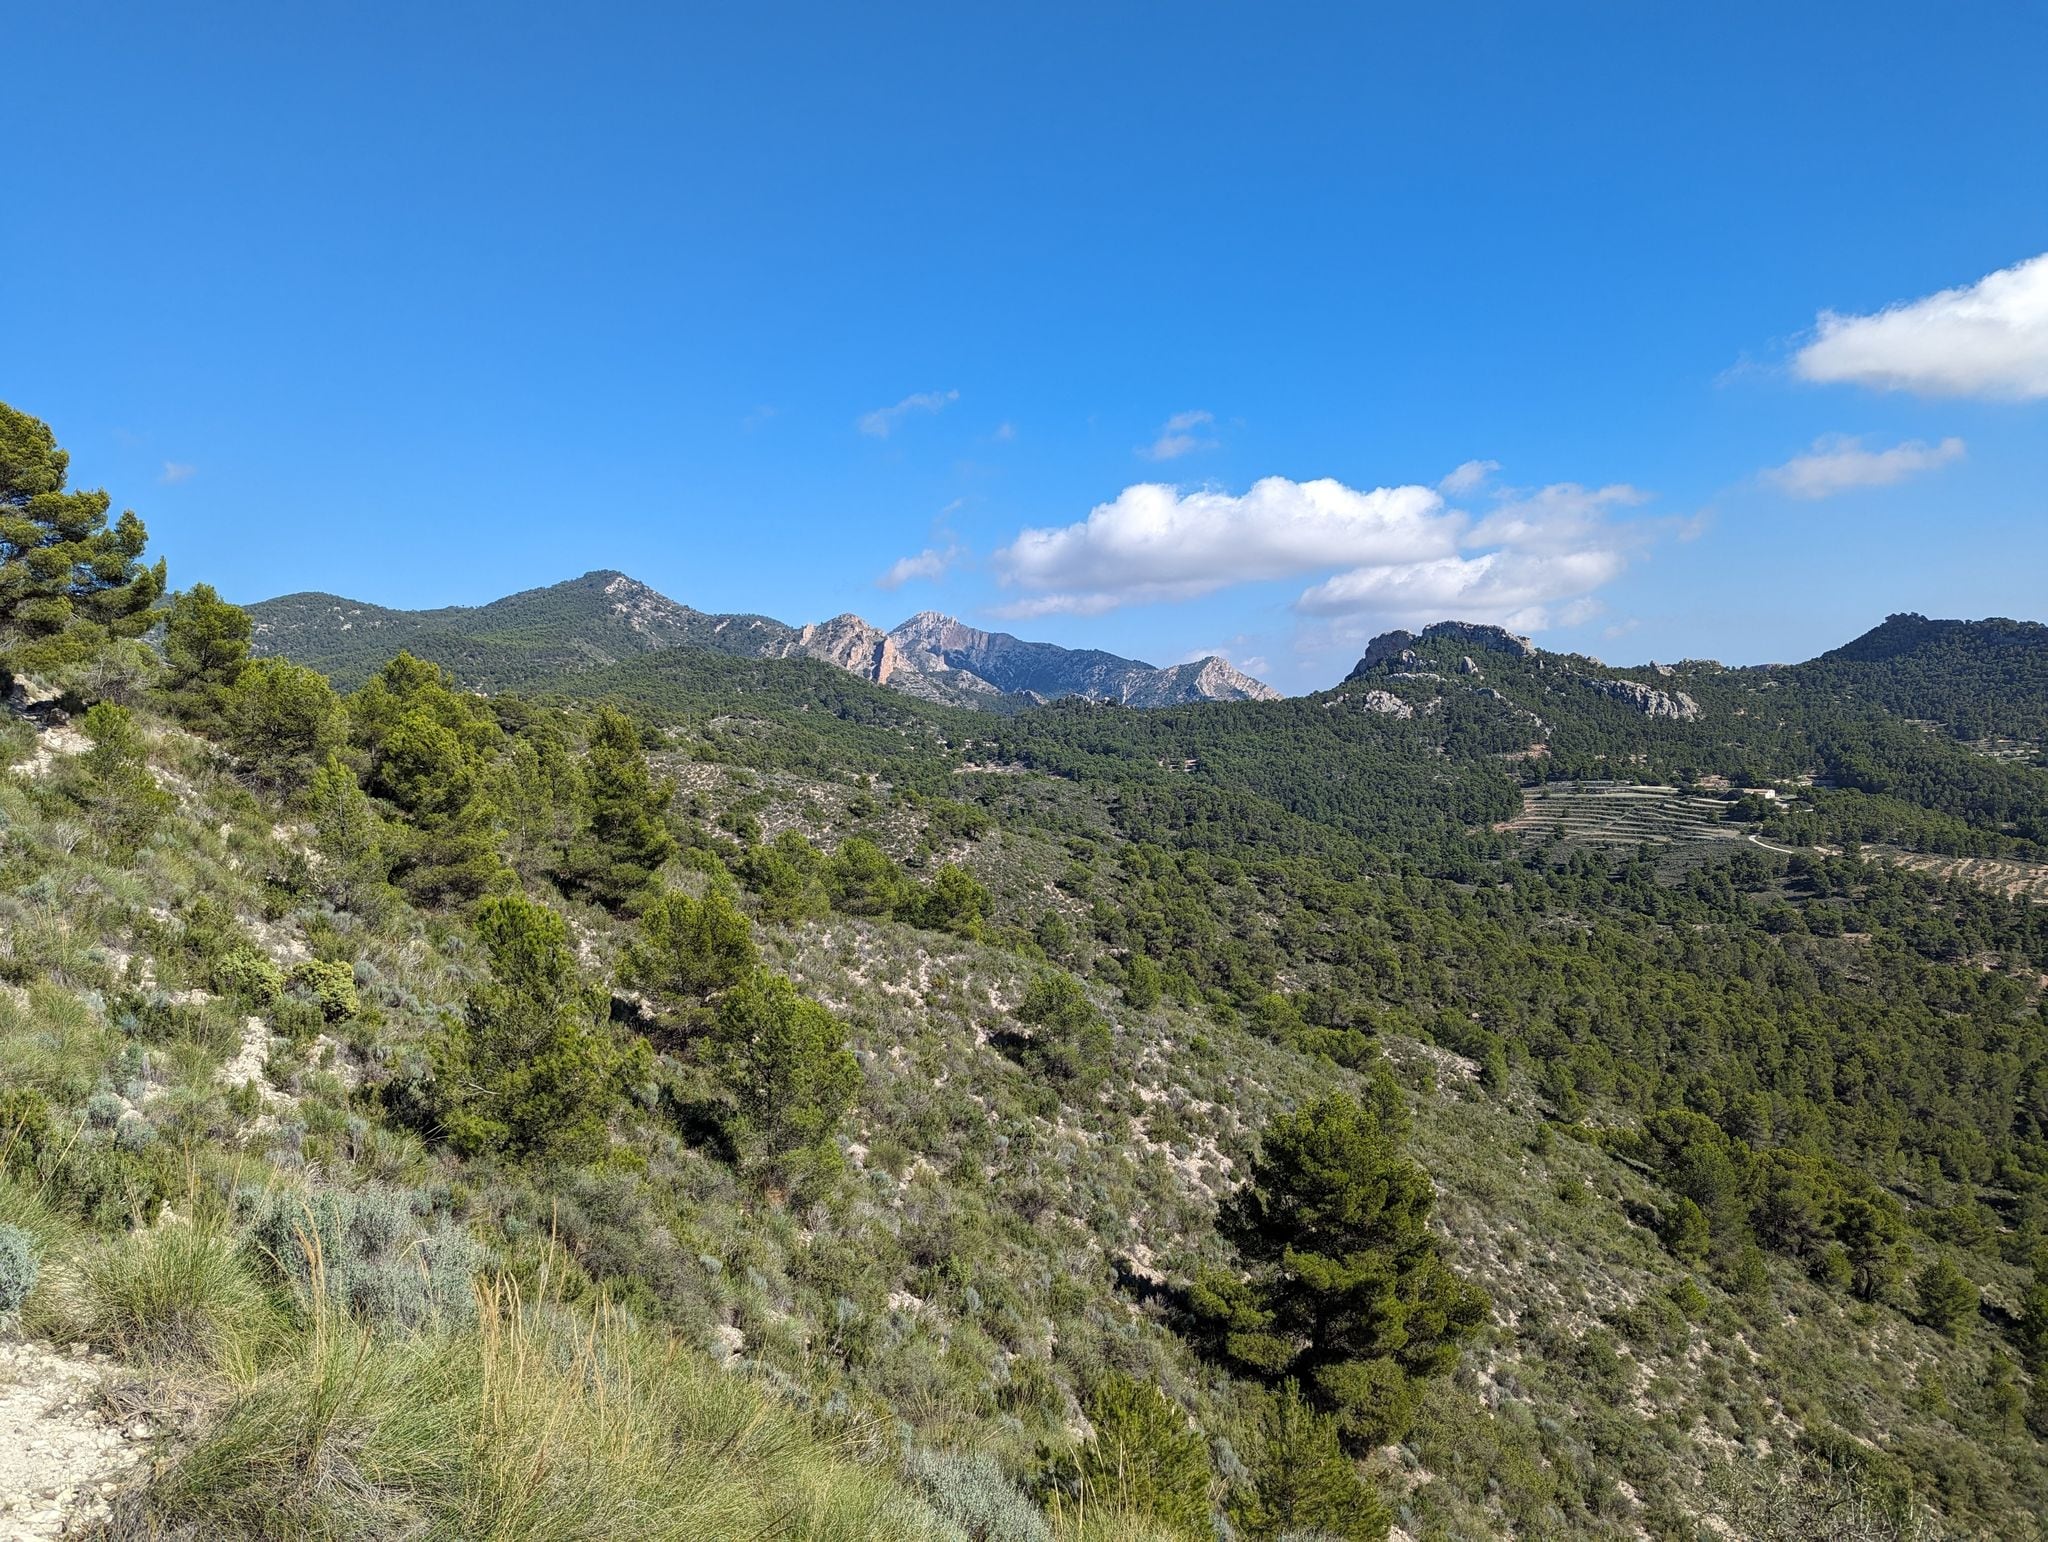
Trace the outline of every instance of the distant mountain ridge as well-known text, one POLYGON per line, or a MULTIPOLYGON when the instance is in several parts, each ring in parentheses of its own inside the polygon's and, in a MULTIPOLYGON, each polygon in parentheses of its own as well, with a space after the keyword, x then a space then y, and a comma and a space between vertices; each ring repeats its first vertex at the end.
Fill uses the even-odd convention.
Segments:
POLYGON ((887 633, 852 613, 798 627, 765 616, 706 613, 680 603, 621 572, 602 569, 559 584, 525 591, 480 606, 411 611, 387 608, 324 593, 291 594, 253 604, 257 651, 291 657, 352 685, 401 648, 443 664, 475 688, 506 688, 667 649, 688 648, 753 658, 811 658, 934 703, 1002 710, 1072 696, 1136 707, 1163 707, 1213 700, 1272 700, 1280 694, 1215 656, 1165 668, 1093 649, 1070 649, 974 628, 935 612, 918 613, 887 633))

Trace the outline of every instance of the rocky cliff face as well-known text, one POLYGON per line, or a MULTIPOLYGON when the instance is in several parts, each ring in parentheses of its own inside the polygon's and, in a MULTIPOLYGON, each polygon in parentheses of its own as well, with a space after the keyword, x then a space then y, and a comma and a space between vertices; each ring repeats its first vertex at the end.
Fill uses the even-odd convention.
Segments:
POLYGON ((1584 679, 1583 683, 1601 694, 1631 707, 1649 717, 1677 721, 1696 721, 1702 714, 1697 702, 1684 691, 1666 691, 1638 682, 1622 679, 1584 679))
POLYGON ((1125 705, 1140 707, 1179 705, 1202 701, 1274 700, 1280 693, 1238 670, 1223 659, 1213 655, 1203 659, 1138 675, 1129 682, 1122 700, 1125 705))
POLYGON ((939 613, 926 612, 912 617, 888 633, 903 670, 934 676, 945 675, 962 684, 968 677, 993 691, 1048 699, 1073 696, 1142 707, 1177 705, 1206 700, 1262 700, 1279 694, 1215 656, 1165 669, 1098 650, 1074 650, 976 629, 939 613))
MULTIPOLYGON (((1445 640, 1462 648, 1523 658, 1534 657, 1538 651, 1532 640, 1492 625, 1444 620, 1426 627, 1419 635, 1399 628, 1375 637, 1347 679, 1357 679, 1390 663, 1413 663, 1413 651, 1419 643, 1445 640)), ((1477 673, 1476 663, 1470 670, 1462 667, 1473 662, 1468 657, 1461 662, 1461 672, 1477 673)))
POLYGON ((903 662, 890 636, 854 614, 843 614, 828 621, 804 625, 790 638, 764 650, 764 657, 812 657, 881 684, 888 684, 903 662))

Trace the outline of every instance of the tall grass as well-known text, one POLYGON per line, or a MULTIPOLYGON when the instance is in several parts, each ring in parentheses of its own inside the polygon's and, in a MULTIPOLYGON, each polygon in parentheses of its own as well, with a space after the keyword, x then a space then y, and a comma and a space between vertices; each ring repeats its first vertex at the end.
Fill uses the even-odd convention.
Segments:
POLYGON ((129 1234, 99 1248, 81 1252, 57 1282, 57 1298, 46 1310, 71 1313, 71 1336, 84 1339, 130 1363, 151 1369, 245 1373, 277 1342, 283 1323, 275 1303, 244 1266, 236 1238, 223 1228, 194 1225, 167 1225, 129 1234))
POLYGON ((255 1376, 155 1482, 124 1502, 114 1527, 116 1537, 274 1538, 650 1539, 941 1539, 958 1536, 865 1455, 861 1431, 829 1439, 760 1385, 722 1370, 608 1307, 582 1312, 495 1281, 479 1288, 476 1327, 458 1334, 380 1335, 338 1314, 319 1313, 289 1354, 255 1376))

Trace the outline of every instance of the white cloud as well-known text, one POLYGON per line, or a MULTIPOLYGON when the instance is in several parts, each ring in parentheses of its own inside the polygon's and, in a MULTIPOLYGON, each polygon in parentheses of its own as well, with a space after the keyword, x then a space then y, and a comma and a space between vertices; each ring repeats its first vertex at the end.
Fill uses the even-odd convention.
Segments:
POLYGON ((174 485, 188 480, 197 473, 196 465, 171 461, 164 461, 158 480, 161 485, 174 485))
POLYGON ((1503 546, 1531 552, 1554 554, 1580 549, 1596 543, 1612 531, 1605 519, 1607 509, 1637 505, 1647 500, 1648 494, 1625 483, 1590 489, 1575 483, 1558 483, 1531 492, 1510 494, 1465 534, 1462 544, 1467 547, 1503 546))
POLYGON ((1504 548, 1469 558, 1454 556, 1416 563, 1370 565, 1339 574, 1306 590, 1297 603, 1304 613, 1320 616, 1364 615, 1380 620, 1411 622, 1449 618, 1495 623, 1522 631, 1540 630, 1555 624, 1573 624, 1587 618, 1585 604, 1591 591, 1616 579, 1626 566, 1626 554, 1611 547, 1545 554, 1504 548), (1559 601, 1570 601, 1561 612, 1552 608, 1559 601))
POLYGON ((1969 284, 1862 316, 1823 312, 1817 320, 1816 337, 1794 356, 1794 371, 1807 380, 1916 391, 1922 394, 2030 399, 2048 397, 2048 252, 1969 284))
POLYGON ((1138 449, 1138 455, 1157 461, 1174 459, 1198 449, 1213 448, 1218 442, 1212 437, 1204 437, 1200 431, 1214 426, 1214 415, 1206 410, 1192 410, 1177 413, 1167 419, 1152 444, 1138 449))
POLYGON ((1000 581, 1033 593, 1004 610, 1006 615, 1025 618, 1053 613, 1097 614, 1126 603, 1190 598, 1240 582, 1292 577, 1347 563, 1416 561, 1454 551, 1463 522, 1432 489, 1414 486, 1357 491, 1328 478, 1303 483, 1269 476, 1239 496, 1211 489, 1188 492, 1162 483, 1135 484, 1093 510, 1085 521, 1063 527, 1027 529, 995 555, 1000 581))
POLYGON ((1462 496, 1481 488, 1491 474, 1501 469, 1498 461, 1474 459, 1463 462, 1437 483, 1439 490, 1451 496, 1462 496))
POLYGON ((1761 474, 1765 480, 1793 497, 1818 500, 1855 489, 1892 485, 1914 475, 1939 468, 1965 457, 1965 441, 1953 436, 1932 445, 1915 439, 1883 450, 1868 449, 1861 440, 1851 436, 1833 435, 1816 440, 1811 450, 1761 474))
POLYGON ((929 547, 914 555, 899 558, 876 582, 877 587, 892 591, 913 580, 931 581, 943 577, 965 554, 957 543, 942 547, 929 547))
POLYGON ((892 406, 874 409, 861 415, 856 422, 857 429, 862 435, 886 439, 905 418, 918 413, 935 414, 960 398, 956 389, 943 392, 924 392, 911 394, 892 406))
POLYGON ((1011 421, 1004 421, 998 425, 991 437, 998 442, 1009 442, 1015 440, 1017 430, 1011 421))
POLYGON ((1648 497, 1627 483, 1592 488, 1566 482, 1531 490, 1500 489, 1481 519, 1451 508, 1436 489, 1413 485, 1357 490, 1331 479, 1300 482, 1269 476, 1241 494, 1152 483, 1133 485, 1074 525, 1026 530, 994 556, 999 582, 1022 593, 999 612, 1010 618, 1099 614, 1128 604, 1191 599, 1238 583, 1323 575, 1295 601, 1299 614, 1329 619, 1340 633, 1357 624, 1413 624, 1452 617, 1535 629, 1584 621, 1598 608, 1593 593, 1622 574, 1635 552, 1668 527, 1668 520, 1614 524, 1610 514, 1648 497))

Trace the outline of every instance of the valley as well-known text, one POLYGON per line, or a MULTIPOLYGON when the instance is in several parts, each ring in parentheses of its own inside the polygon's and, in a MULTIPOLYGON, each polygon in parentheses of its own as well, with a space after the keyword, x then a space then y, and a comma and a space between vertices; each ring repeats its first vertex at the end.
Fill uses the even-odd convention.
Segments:
POLYGON ((1045 1542, 1346 1538, 2010 1537, 2048 1508, 2048 907, 2048 770, 2024 746, 2044 628, 1904 619, 1805 665, 1610 665, 1466 622, 1386 633, 1327 691, 1131 705, 1130 663, 922 621, 887 640, 696 612, 604 574, 468 611, 405 613, 294 598, 244 610, 102 551, 92 621, 2 635, 14 687, 0 748, 0 1287, 18 1333, 93 1366, 128 1435, 71 1408, 61 1434, 109 1453, 86 1507, 106 1539, 427 1534, 890 1537, 1045 1542))

